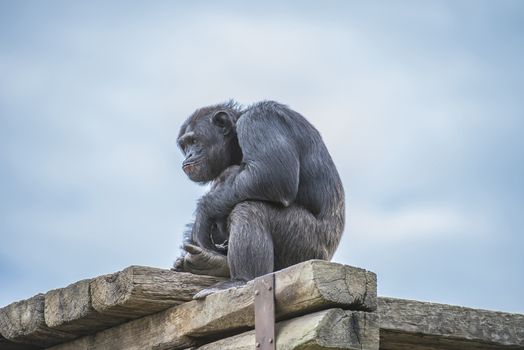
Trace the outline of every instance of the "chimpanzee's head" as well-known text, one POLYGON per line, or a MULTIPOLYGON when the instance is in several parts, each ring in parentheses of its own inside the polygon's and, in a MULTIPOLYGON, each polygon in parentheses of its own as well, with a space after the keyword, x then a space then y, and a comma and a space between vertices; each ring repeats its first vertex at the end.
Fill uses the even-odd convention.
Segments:
POLYGON ((183 170, 192 181, 203 183, 211 181, 218 177, 225 169, 231 165, 240 163, 242 157, 242 153, 238 143, 236 131, 236 122, 241 113, 240 107, 231 100, 230 102, 198 109, 187 119, 181 127, 177 141, 178 145, 186 157, 182 165, 183 170))

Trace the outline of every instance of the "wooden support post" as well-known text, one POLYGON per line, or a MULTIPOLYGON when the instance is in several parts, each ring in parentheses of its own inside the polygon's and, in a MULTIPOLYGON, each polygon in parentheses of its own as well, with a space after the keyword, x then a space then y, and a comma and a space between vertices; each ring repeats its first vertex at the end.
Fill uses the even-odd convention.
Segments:
POLYGON ((276 346, 275 327, 275 297, 274 274, 270 274, 258 278, 254 280, 255 331, 256 335, 255 343, 255 347, 260 350, 275 350, 276 346))

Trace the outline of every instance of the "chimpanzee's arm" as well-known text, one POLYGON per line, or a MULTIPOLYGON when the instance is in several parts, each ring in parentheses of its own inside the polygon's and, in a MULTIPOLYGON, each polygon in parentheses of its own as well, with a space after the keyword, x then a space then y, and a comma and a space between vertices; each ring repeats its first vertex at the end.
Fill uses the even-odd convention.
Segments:
POLYGON ((243 153, 243 170, 236 177, 230 192, 230 198, 223 198, 231 200, 231 205, 248 199, 272 201, 287 206, 294 202, 298 191, 300 166, 299 155, 296 144, 283 120, 278 115, 261 115, 254 113, 240 120, 237 126, 238 140, 243 153))
POLYGON ((213 217, 226 217, 237 203, 247 200, 260 200, 278 203, 287 206, 294 202, 298 191, 300 166, 299 157, 299 151, 283 116, 270 113, 259 113, 255 109, 248 112, 239 119, 236 127, 239 142, 243 155, 241 169, 237 174, 230 186, 226 186, 221 190, 210 193, 202 198, 200 205, 204 212, 213 217))

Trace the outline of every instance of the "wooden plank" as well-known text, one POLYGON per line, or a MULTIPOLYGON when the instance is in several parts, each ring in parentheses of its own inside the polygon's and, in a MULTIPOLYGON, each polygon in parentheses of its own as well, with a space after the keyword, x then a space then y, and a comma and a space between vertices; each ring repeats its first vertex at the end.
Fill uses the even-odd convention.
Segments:
POLYGON ((219 282, 223 279, 148 267, 133 266, 114 274, 77 282, 67 287, 50 291, 44 295, 40 294, 27 300, 11 304, 0 310, 0 333, 7 339, 19 343, 45 347, 68 341, 82 335, 90 334, 102 329, 105 329, 143 315, 151 314, 192 299, 192 296, 202 289, 219 282))
POLYGON ((175 305, 191 300, 195 293, 225 279, 209 276, 205 276, 156 268, 139 266, 131 266, 119 272, 93 279, 90 286, 91 292, 92 304, 95 310, 104 315, 131 319, 154 313, 175 305))
MULTIPOLYGON (((241 288, 231 289, 210 295, 205 299, 188 302, 153 315, 147 316, 68 343, 53 347, 52 350, 82 350, 111 349, 115 350, 162 349, 184 348, 200 344, 203 337, 207 340, 244 331, 254 326, 254 302, 253 280, 241 288)), ((376 310, 376 275, 368 271, 348 266, 317 260, 311 260, 275 273, 275 291, 277 319, 282 320, 329 308, 350 308, 356 310, 376 310)))
POLYGON ((52 350, 104 350, 108 349, 115 350, 158 350, 154 346, 175 340, 181 344, 188 344, 186 347, 196 344, 194 340, 178 333, 176 328, 178 323, 182 321, 173 319, 178 316, 172 311, 180 306, 176 306, 161 312, 137 319, 91 335, 85 336, 70 342, 51 347, 52 350))
MULTIPOLYGON (((355 310, 372 311, 376 309, 376 274, 362 269, 319 260, 311 260, 280 271, 275 274, 275 289, 276 317, 280 320, 328 308, 339 307, 355 310)), ((232 330, 254 325, 253 303, 254 299, 253 283, 249 283, 246 287, 239 289, 231 289, 224 293, 217 293, 208 297, 205 303, 180 308, 179 313, 188 321, 181 325, 184 333, 193 336, 207 336, 214 333, 220 333, 226 330, 232 330), (186 317, 184 314, 193 315, 196 308, 200 308, 197 317, 186 317)))
MULTIPOLYGON (((296 350, 348 349, 355 350, 379 350, 379 334, 378 315, 374 313, 353 311, 347 311, 340 309, 329 309, 289 320, 276 323, 276 343, 277 349, 296 350)), ((197 350, 255 350, 255 331, 249 331, 244 333, 201 346, 197 350)))
POLYGON ((110 316, 101 314, 95 310, 91 303, 90 288, 91 280, 87 279, 72 284, 66 287, 49 291, 45 294, 44 313, 45 322, 48 327, 74 334, 78 336, 93 333, 99 330, 109 328, 117 324, 125 322, 126 318, 110 316))
POLYGON ((44 347, 67 341, 76 337, 66 332, 52 329, 46 326, 44 318, 44 300, 45 298, 43 294, 39 294, 31 298, 13 303, 5 307, 0 309, 0 333, 7 339, 17 343, 44 347))
POLYGON ((29 345, 20 344, 18 343, 14 343, 6 339, 1 335, 0 336, 0 350, 35 350, 42 349, 42 348, 29 345))
POLYGON ((422 350, 445 349, 453 350, 524 349, 524 315, 474 309, 456 306, 390 298, 379 298, 378 305, 378 311, 380 318, 380 327, 381 349, 388 350, 422 350))

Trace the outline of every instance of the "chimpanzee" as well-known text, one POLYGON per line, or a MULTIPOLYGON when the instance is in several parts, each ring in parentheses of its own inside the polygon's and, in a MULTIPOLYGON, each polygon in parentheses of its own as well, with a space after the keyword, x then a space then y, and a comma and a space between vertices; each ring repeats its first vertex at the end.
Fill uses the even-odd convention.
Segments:
POLYGON ((184 246, 185 254, 175 262, 174 270, 221 276, 231 276, 230 280, 218 284, 197 294, 194 298, 202 298, 215 291, 241 285, 254 278, 310 259, 331 259, 339 243, 344 226, 345 216, 343 187, 334 163, 319 133, 303 116, 284 105, 273 101, 259 102, 242 109, 235 101, 199 108, 182 124, 178 138, 178 144, 186 157, 181 167, 191 180, 200 183, 212 183, 211 190, 198 201, 195 220, 191 227, 190 238, 184 246))

